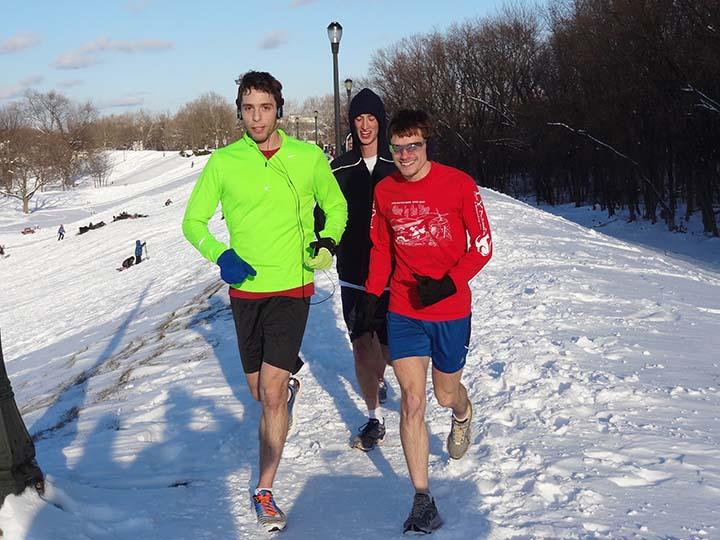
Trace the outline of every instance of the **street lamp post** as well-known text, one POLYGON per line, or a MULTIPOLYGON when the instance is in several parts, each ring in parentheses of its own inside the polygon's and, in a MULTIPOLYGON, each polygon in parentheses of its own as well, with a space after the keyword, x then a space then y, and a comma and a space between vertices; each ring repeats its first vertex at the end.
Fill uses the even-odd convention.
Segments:
POLYGON ((331 45, 331 49, 333 57, 333 76, 335 127, 335 149, 336 155, 339 155, 341 148, 340 117, 339 79, 338 70, 338 55, 340 42, 342 35, 342 26, 337 22, 331 22, 327 28, 328 35, 331 45))
POLYGON ((348 103, 348 107, 350 102, 351 94, 353 83, 352 79, 348 78, 344 81, 344 83, 347 95, 348 103))
MULTIPOLYGON (((351 132, 350 120, 349 118, 350 104, 351 94, 353 83, 352 79, 346 77, 344 84, 346 90, 347 98, 347 112, 349 113, 343 116, 347 119, 348 125, 348 132, 351 132)), ((347 146, 346 149, 347 151, 347 146)))
POLYGON ((318 143, 318 111, 316 110, 314 111, 315 131, 315 140, 316 146, 318 143))

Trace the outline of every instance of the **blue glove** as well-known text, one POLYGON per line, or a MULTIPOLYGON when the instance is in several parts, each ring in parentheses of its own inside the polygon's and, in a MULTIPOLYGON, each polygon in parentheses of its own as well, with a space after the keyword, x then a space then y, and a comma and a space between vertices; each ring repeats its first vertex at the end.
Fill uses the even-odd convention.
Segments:
POLYGON ((242 282, 249 276, 255 276, 257 272, 254 268, 237 255, 233 249, 226 249, 217 260, 217 264, 221 267, 221 277, 227 284, 237 284, 242 282))

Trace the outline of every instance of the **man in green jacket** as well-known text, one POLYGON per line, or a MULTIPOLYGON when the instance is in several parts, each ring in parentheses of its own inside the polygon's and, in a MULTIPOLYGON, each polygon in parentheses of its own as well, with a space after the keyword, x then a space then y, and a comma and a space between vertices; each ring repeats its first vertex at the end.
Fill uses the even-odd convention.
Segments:
POLYGON ((257 514, 258 523, 269 531, 284 529, 287 520, 273 499, 272 486, 292 419, 288 411, 288 395, 292 401, 299 384, 291 375, 302 365, 298 357, 313 292, 313 271, 329 269, 347 221, 347 204, 320 147, 293 139, 277 127, 282 114, 282 85, 270 73, 250 71, 241 78, 236 103, 247 132, 240 140, 214 152, 200 176, 188 202, 183 222, 183 233, 190 243, 207 259, 219 265, 221 278, 228 283, 240 354, 250 392, 262 405, 259 434, 259 479, 252 501, 257 514), (229 246, 214 237, 207 225, 219 202, 229 233, 229 246), (315 236, 313 210, 316 202, 327 216, 324 229, 315 236))

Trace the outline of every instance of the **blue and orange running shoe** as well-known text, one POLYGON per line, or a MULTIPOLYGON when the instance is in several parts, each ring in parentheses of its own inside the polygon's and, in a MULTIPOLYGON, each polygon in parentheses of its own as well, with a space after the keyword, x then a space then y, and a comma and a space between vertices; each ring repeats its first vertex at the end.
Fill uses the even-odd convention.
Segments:
POLYGON ((258 524, 268 532, 282 531, 285 528, 287 520, 285 515, 279 508, 275 502, 271 490, 260 490, 257 494, 253 495, 252 500, 253 507, 256 513, 258 524))

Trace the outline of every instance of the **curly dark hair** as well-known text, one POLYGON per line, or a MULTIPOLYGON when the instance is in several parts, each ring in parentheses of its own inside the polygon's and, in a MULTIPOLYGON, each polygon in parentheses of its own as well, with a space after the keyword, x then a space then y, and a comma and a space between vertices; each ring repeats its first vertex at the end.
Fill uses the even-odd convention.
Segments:
POLYGON ((388 139, 394 135, 402 137, 411 136, 418 131, 426 141, 432 137, 434 130, 433 124, 429 116, 425 111, 410 109, 403 109, 396 112, 393 116, 388 127, 388 139))
POLYGON ((254 71, 248 71, 242 77, 239 86, 236 104, 239 109, 242 104, 242 96, 253 89, 259 91, 268 93, 274 97, 277 109, 281 109, 284 103, 282 95, 282 84, 268 72, 254 71))

